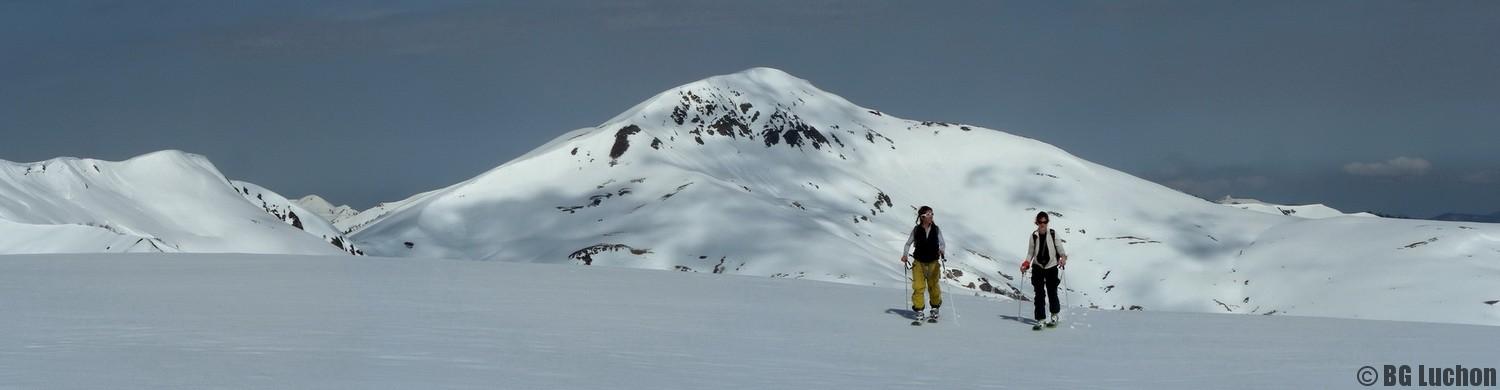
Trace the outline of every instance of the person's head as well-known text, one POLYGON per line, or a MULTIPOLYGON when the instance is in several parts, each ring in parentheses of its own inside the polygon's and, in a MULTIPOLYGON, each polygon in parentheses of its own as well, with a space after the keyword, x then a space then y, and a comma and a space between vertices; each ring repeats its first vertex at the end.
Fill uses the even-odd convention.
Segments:
POLYGON ((1039 212, 1036 216, 1034 222, 1038 227, 1040 229, 1045 229, 1050 221, 1050 215, 1046 212, 1039 212))
POLYGON ((933 210, 931 207, 923 205, 918 209, 918 213, 917 223, 921 224, 925 223, 930 224, 932 223, 933 214, 933 210))

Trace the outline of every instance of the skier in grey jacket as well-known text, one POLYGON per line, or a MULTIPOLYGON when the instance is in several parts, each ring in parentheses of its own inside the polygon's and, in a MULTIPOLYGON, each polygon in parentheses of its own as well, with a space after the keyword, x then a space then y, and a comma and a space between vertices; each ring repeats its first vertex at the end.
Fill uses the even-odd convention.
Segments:
POLYGON ((1058 297, 1059 269, 1064 268, 1068 257, 1062 245, 1059 244, 1055 231, 1048 228, 1050 217, 1046 212, 1039 212, 1034 219, 1037 229, 1030 234, 1027 255, 1021 266, 1021 273, 1031 272, 1031 281, 1034 287, 1034 317, 1038 323, 1033 326, 1033 330, 1041 330, 1042 326, 1054 327, 1058 324, 1061 307, 1058 297), (1052 313, 1050 318, 1045 316, 1046 311, 1052 313))

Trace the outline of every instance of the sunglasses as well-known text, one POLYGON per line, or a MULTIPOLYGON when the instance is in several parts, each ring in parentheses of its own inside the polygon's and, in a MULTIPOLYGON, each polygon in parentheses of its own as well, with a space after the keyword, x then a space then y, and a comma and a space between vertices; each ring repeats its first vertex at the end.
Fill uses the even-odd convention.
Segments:
POLYGON ((1045 224, 1049 222, 1048 220, 1038 220, 1037 219, 1036 224, 1045 224))

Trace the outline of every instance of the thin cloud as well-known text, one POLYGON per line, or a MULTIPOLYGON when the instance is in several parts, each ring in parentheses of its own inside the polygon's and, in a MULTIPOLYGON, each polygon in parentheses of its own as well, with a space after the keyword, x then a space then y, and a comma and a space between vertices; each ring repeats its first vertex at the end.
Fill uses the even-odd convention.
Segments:
POLYGON ((481 3, 461 6, 412 9, 381 8, 351 9, 320 17, 291 17, 256 21, 199 34, 195 39, 207 47, 257 51, 286 51, 330 54, 382 52, 404 54, 449 50, 462 51, 537 42, 539 34, 555 34, 561 30, 576 35, 682 31, 700 34, 707 31, 758 32, 805 28, 809 26, 831 29, 868 22, 870 18, 887 14, 895 2, 838 0, 754 2, 748 3, 730 1, 708 2, 679 0, 610 2, 564 1, 537 4, 481 3))
POLYGON ((1478 171, 1463 175, 1460 179, 1462 182, 1472 184, 1494 184, 1500 181, 1500 172, 1494 171, 1478 171))
POLYGON ((1433 165, 1425 159, 1401 156, 1384 162, 1365 163, 1355 162, 1345 164, 1342 171, 1352 175, 1374 177, 1413 177, 1426 175, 1433 165))

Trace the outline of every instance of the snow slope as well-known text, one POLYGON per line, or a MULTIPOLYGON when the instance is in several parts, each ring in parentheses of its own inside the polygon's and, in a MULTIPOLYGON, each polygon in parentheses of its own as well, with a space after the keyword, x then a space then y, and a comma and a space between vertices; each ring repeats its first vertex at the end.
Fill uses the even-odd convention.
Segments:
POLYGON ((949 244, 947 282, 981 294, 1014 296, 1032 289, 1016 273, 1035 214, 1047 211, 1073 257, 1066 275, 1077 297, 1071 304, 1099 308, 1330 316, 1500 325, 1500 315, 1486 303, 1500 277, 1500 225, 1402 221, 1343 216, 1315 219, 1239 209, 1209 202, 1080 158, 1040 141, 970 125, 906 120, 857 105, 776 69, 759 68, 713 77, 667 90, 595 127, 571 131, 521 157, 461 183, 415 196, 374 213, 362 212, 351 238, 374 255, 585 264, 833 281, 894 287, 905 284, 899 254, 919 205, 932 205, 949 244))
POLYGON ((203 254, 144 254, 138 255, 0 256, 0 354, 0 389, 314 388, 390 389, 872 389, 1125 388, 1182 389, 1357 388, 1356 372, 1361 366, 1404 365, 1496 367, 1500 327, 1318 318, 1068 309, 1062 328, 1035 332, 1015 317, 1015 302, 953 294, 944 323, 911 328, 900 289, 754 277, 599 267, 419 259, 203 254))
POLYGON ((351 216, 334 221, 334 224, 337 229, 345 234, 352 234, 357 232, 368 226, 371 223, 380 219, 393 211, 401 208, 408 204, 416 202, 439 191, 430 191, 418 194, 399 201, 391 202, 384 202, 351 216))
POLYGON ((231 252, 309 254, 338 254, 339 249, 287 224, 245 201, 207 158, 177 151, 161 151, 118 162, 63 157, 35 163, 17 163, 0 160, 0 253, 159 252, 231 252))

